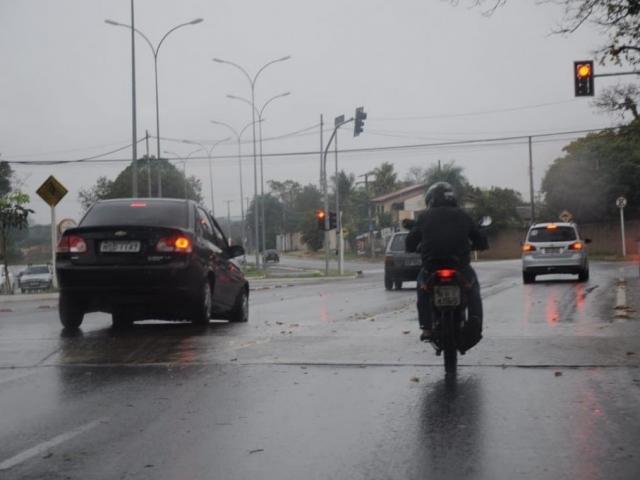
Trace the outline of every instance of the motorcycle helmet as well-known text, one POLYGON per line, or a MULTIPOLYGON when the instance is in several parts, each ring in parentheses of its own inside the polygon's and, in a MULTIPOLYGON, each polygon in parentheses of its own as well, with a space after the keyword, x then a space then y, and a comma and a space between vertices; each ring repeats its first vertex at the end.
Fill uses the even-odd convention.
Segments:
POLYGON ((425 195, 425 205, 429 208, 447 206, 457 206, 457 201, 453 187, 447 182, 436 182, 428 189, 425 195))

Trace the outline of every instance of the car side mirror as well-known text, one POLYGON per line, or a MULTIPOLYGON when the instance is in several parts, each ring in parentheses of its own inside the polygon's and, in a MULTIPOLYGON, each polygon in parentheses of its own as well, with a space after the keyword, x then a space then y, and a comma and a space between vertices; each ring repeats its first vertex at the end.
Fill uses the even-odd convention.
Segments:
POLYGON ((490 226, 493 222, 493 220, 491 216, 484 216, 480 219, 479 224, 479 226, 482 228, 486 228, 490 226))
POLYGON ((230 258, 234 258, 245 255, 245 251, 243 247, 239 245, 234 245, 229 247, 228 252, 230 258))

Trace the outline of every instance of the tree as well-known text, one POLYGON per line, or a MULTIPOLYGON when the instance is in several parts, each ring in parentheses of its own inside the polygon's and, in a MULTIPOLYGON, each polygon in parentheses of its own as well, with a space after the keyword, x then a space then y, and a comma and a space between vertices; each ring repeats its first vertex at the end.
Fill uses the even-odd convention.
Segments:
MULTIPOLYGON (((276 235, 281 232, 281 226, 283 206, 281 202, 275 197, 270 194, 262 196, 258 196, 258 200, 260 207, 264 206, 265 213, 264 215, 266 227, 265 234, 265 249, 271 249, 276 247, 276 235)), ((255 221, 255 204, 253 199, 248 208, 246 219, 247 225, 253 226, 255 221)), ((260 216, 259 223, 262 223, 260 216)), ((254 233, 253 228, 250 232, 254 233)))
POLYGON ((568 210, 579 222, 613 219, 618 214, 614 199, 624 195, 628 201, 626 212, 631 217, 638 216, 640 212, 640 120, 636 120, 629 125, 617 130, 590 134, 573 142, 564 148, 565 156, 555 160, 545 174, 542 183, 542 191, 545 195, 545 206, 542 213, 550 218, 556 218, 561 211, 568 210))
POLYGON ((7 162, 0 162, 0 197, 1 197, 7 194, 11 191, 11 180, 13 172, 9 163, 7 162))
POLYGON ((447 182, 452 185, 458 199, 460 199, 462 203, 466 197, 467 193, 470 189, 469 184, 463 173, 463 168, 454 164, 453 160, 442 165, 441 162, 428 168, 425 172, 425 180, 427 187, 437 182, 447 182))
MULTIPOLYGON (((158 196, 157 179, 153 174, 157 175, 158 167, 160 166, 162 182, 162 197, 167 198, 188 198, 200 203, 202 199, 202 188, 200 180, 193 176, 185 178, 183 171, 178 169, 167 160, 144 157, 138 160, 138 191, 141 196, 158 196), (151 181, 149 182, 148 172, 152 173, 151 181), (147 175, 141 174, 147 171, 147 175), (149 183, 151 188, 149 192, 149 183)), ((85 210, 97 200, 101 199, 130 197, 132 193, 132 166, 130 164, 112 181, 103 176, 98 178, 96 184, 88 189, 81 190, 78 195, 78 199, 85 210)))
POLYGON ((0 199, 0 254, 2 255, 3 267, 6 280, 4 284, 5 293, 11 292, 12 290, 8 273, 8 261, 7 254, 9 247, 9 233, 13 230, 21 230, 28 227, 28 216, 34 211, 25 207, 29 202, 29 196, 19 191, 4 194, 0 199))
POLYGON ((415 185, 425 183, 426 179, 426 169, 422 167, 415 166, 410 167, 405 176, 404 181, 409 185, 415 185))
POLYGON ((487 190, 475 189, 474 196, 474 206, 472 211, 472 215, 476 221, 485 216, 490 216, 493 221, 493 229, 516 228, 522 226, 522 221, 517 211, 517 207, 523 204, 522 198, 520 193, 512 189, 496 187, 492 187, 487 190))
POLYGON ((374 180, 371 187, 373 195, 376 197, 392 192, 397 189, 397 174, 392 163, 384 162, 373 170, 374 180))
POLYGON ((282 206, 282 218, 278 223, 280 227, 279 233, 293 233, 295 230, 295 216, 293 212, 295 211, 295 202, 303 187, 299 183, 292 180, 279 181, 269 180, 268 184, 272 194, 279 200, 282 206))
POLYGON ((302 238, 306 245, 313 250, 318 250, 322 247, 324 238, 324 232, 318 229, 317 222, 315 216, 316 211, 323 206, 322 201, 322 194, 314 184, 309 184, 304 186, 296 197, 294 205, 295 221, 296 231, 302 232, 302 238))

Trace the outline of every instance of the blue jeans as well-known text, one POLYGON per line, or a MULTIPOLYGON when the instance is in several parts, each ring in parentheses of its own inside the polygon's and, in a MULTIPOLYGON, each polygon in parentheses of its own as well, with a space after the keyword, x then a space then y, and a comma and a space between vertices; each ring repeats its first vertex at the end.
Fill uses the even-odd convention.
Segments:
MULTIPOLYGON (((483 313, 482 302, 479 285, 476 274, 471 266, 468 265, 459 269, 466 279, 472 286, 468 294, 468 302, 467 309, 469 321, 473 322, 482 330, 483 313)), ((426 280, 431 273, 422 268, 417 278, 418 285, 417 292, 417 300, 418 318, 421 329, 432 329, 432 312, 429 293, 420 287, 426 280)))

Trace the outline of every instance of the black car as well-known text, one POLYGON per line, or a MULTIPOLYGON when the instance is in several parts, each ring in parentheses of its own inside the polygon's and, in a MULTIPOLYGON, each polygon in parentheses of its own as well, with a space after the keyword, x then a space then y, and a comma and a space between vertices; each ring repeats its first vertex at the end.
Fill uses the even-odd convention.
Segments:
POLYGON ((271 261, 275 263, 279 263, 279 255, 277 250, 273 249, 266 249, 264 253, 264 261, 265 263, 271 261))
POLYGON ((421 259, 419 253, 407 253, 405 247, 405 241, 408 234, 407 231, 394 233, 388 243, 385 255, 384 285, 387 290, 391 290, 395 286, 396 289, 401 289, 403 281, 416 281, 418 275, 421 267, 421 259))
POLYGON ((207 324, 214 316, 228 319, 235 322, 247 322, 249 286, 241 270, 229 260, 245 254, 241 246, 229 246, 226 238, 216 221, 201 207, 191 200, 149 198, 145 199, 119 199, 98 201, 87 212, 77 227, 66 229, 57 247, 56 272, 60 288, 59 313, 64 328, 75 329, 81 324, 85 313, 97 311, 111 313, 114 327, 125 326, 137 320, 153 319, 166 320, 189 320, 196 324, 207 324))

